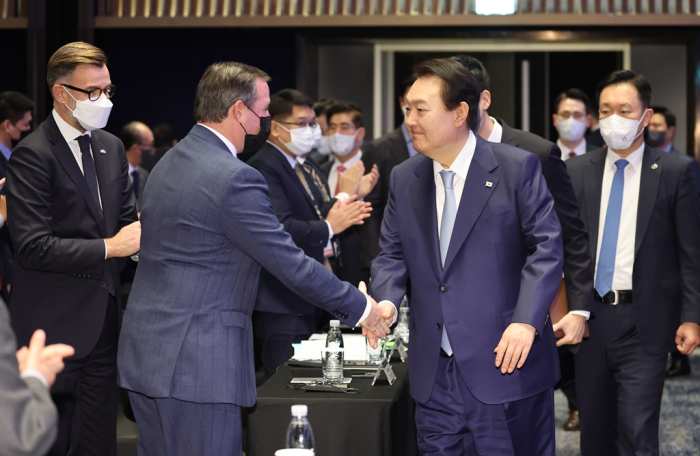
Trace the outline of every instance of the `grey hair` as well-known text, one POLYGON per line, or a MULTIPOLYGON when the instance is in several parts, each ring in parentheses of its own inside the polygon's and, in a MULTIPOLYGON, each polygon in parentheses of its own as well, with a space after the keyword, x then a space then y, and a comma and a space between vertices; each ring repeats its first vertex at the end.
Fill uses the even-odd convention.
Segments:
POLYGON ((261 79, 267 82, 271 79, 264 71, 252 66, 236 62, 218 62, 208 67, 201 79, 197 87, 194 106, 194 115, 196 122, 203 122, 220 123, 225 119, 231 106, 240 100, 250 107, 257 97, 256 86, 256 80, 261 79))

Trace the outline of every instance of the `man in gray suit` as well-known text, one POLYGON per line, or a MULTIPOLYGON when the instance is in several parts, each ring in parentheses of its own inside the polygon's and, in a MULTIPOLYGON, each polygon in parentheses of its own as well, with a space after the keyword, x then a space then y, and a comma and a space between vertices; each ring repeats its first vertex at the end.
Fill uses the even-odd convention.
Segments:
POLYGON ((61 344, 44 347, 46 337, 44 331, 38 329, 31 339, 29 346, 16 351, 15 335, 9 324, 9 315, 4 302, 0 299, 0 454, 8 456, 21 455, 42 455, 47 452, 55 440, 58 428, 58 412, 51 399, 49 389, 55 380, 56 374, 63 369, 63 358, 74 354, 73 347, 61 344))
POLYGON ((121 131, 120 138, 124 144, 129 170, 129 174, 136 199, 137 213, 141 210, 143 192, 149 175, 149 173, 142 165, 143 161, 143 157, 154 153, 154 135, 150 128, 144 123, 136 121, 132 121, 124 126, 121 131))
POLYGON ((240 408, 252 406, 256 400, 251 319, 262 266, 290 290, 352 326, 362 326, 376 336, 387 334, 396 312, 389 305, 380 306, 348 283, 340 282, 322 264, 304 255, 278 221, 268 196, 268 188, 262 175, 238 159, 236 154, 254 152, 264 144, 270 131, 268 75, 255 67, 233 62, 221 62, 208 67, 196 90, 194 115, 197 122, 188 135, 164 156, 149 177, 148 191, 144 194, 141 220, 143 225, 140 261, 123 323, 118 356, 119 384, 128 391, 139 427, 138 452, 143 455, 241 455, 242 434, 240 408))

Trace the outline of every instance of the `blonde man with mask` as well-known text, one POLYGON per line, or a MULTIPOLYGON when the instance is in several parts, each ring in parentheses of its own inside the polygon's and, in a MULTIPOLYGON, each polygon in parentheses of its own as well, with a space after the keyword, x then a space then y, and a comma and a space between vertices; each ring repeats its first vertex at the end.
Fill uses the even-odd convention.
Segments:
POLYGON ((553 120, 553 124, 557 130, 559 136, 557 144, 561 150, 561 159, 565 161, 571 158, 599 148, 586 142, 585 134, 591 123, 590 106, 590 102, 588 96, 580 89, 572 88, 560 94, 555 101, 556 113, 552 115, 553 120))
POLYGON ((58 408, 60 425, 57 441, 50 455, 92 455, 114 455, 116 451, 116 362, 120 304, 118 258, 132 255, 140 250, 140 228, 124 147, 118 138, 102 130, 108 120, 115 91, 103 51, 87 43, 77 42, 64 45, 48 60, 47 81, 53 97, 53 111, 41 125, 15 148, 9 162, 7 179, 8 225, 15 252, 15 276, 9 309, 19 345, 26 345, 36 329, 43 328, 48 336, 47 344, 64 343, 75 347, 75 355, 65 361, 65 369, 58 376, 52 390, 53 399, 58 408))

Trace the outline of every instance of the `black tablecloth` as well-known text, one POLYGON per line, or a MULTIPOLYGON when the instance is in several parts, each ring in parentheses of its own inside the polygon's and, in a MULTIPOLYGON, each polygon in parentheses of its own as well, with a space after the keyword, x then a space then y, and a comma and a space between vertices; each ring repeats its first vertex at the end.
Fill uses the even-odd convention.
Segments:
MULTIPOLYGON (((371 378, 353 378, 349 386, 361 390, 359 394, 351 394, 320 392, 307 392, 286 387, 292 379, 292 368, 284 364, 265 384, 258 388, 258 398, 256 406, 248 411, 247 456, 273 456, 275 451, 284 447, 287 427, 291 419, 291 404, 307 404, 309 409, 308 418, 315 434, 315 455, 320 456, 406 456, 417 455, 415 423, 414 418, 415 404, 409 393, 408 382, 408 364, 398 362, 391 362, 397 378, 393 385, 389 385, 383 376, 371 387, 371 378)), ((299 376, 299 368, 294 366, 294 372, 299 376)))

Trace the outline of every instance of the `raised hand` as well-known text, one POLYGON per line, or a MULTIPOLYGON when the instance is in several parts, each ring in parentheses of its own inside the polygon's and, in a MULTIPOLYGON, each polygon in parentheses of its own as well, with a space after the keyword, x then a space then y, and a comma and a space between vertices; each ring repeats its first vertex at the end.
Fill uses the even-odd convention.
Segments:
POLYGON ((364 173, 364 164, 360 161, 358 161, 344 172, 339 178, 338 184, 339 188, 339 192, 344 192, 350 195, 356 195, 360 186, 360 183, 364 173))
POLYGON ((371 204, 360 201, 354 201, 354 197, 351 197, 352 202, 346 202, 337 201, 327 214, 326 219, 331 225, 334 234, 339 234, 351 226, 364 224, 364 219, 368 218, 372 209, 371 204))
POLYGON ((508 373, 512 373, 516 367, 519 369, 524 365, 534 341, 536 330, 533 326, 522 323, 511 323, 505 330, 499 343, 494 352, 496 355, 495 366, 501 369, 502 374, 508 373))
POLYGON ((364 198, 366 196, 371 192, 376 185, 380 176, 377 165, 373 165, 373 166, 370 172, 361 178, 359 188, 357 193, 358 199, 364 198))

